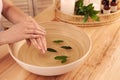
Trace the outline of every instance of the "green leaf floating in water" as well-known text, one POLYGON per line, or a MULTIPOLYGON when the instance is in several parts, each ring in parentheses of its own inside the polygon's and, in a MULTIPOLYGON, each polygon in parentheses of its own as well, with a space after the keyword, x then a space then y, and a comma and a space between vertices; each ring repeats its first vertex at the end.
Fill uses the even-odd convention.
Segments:
POLYGON ((47 48, 47 51, 52 52, 58 52, 56 50, 51 48, 47 48))
POLYGON ((65 41, 61 40, 55 40, 52 42, 57 43, 61 43, 65 41))
POLYGON ((66 49, 72 49, 72 47, 68 46, 61 46, 61 48, 66 49))
POLYGON ((57 56, 53 58, 56 60, 61 60, 61 63, 65 63, 66 62, 68 57, 66 56, 57 56))

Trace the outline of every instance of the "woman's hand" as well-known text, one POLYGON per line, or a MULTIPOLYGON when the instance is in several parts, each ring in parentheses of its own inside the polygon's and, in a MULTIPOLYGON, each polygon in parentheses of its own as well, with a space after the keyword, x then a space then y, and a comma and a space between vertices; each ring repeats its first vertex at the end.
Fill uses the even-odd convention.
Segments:
MULTIPOLYGON (((16 24, 12 27, 9 29, 5 31, 0 32, 0 44, 12 43, 15 42, 25 39, 28 39, 26 40, 30 39, 30 42, 31 40, 34 46, 38 48, 38 49, 42 49, 43 53, 46 49, 45 48, 43 49, 41 48, 46 47, 42 45, 41 47, 40 45, 39 47, 38 41, 36 45, 34 45, 34 42, 36 41, 33 41, 35 38, 35 40, 38 39, 38 38, 42 39, 44 37, 45 39, 45 31, 43 29, 36 27, 35 26, 33 22, 31 21, 27 21, 25 22, 21 22, 16 24)), ((40 43, 42 43, 42 41, 39 42, 40 43)))
MULTIPOLYGON (((40 37, 36 38, 32 39, 34 38, 30 39, 27 39, 28 46, 29 45, 32 43, 36 48, 41 49, 44 54, 47 49, 47 48, 46 44, 47 46, 46 41, 45 35, 40 35, 40 37)), ((27 20, 32 22, 33 23, 35 28, 41 29, 41 31, 45 32, 44 28, 42 27, 38 24, 36 22, 32 17, 28 17, 27 20)))

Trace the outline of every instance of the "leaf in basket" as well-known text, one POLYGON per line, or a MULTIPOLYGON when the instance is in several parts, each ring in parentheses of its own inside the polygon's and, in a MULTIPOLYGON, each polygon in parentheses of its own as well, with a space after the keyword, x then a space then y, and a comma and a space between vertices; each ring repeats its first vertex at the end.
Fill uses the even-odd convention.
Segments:
POLYGON ((93 14, 89 16, 91 17, 91 18, 96 21, 99 21, 99 17, 94 14, 93 14))
POLYGON ((85 15, 83 21, 83 22, 87 22, 88 18, 88 15, 85 15))
POLYGON ((98 14, 99 12, 100 11, 95 11, 95 10, 90 13, 94 14, 98 14))
POLYGON ((83 12, 81 8, 82 8, 83 5, 83 0, 79 0, 75 3, 75 13, 77 15, 81 14, 82 15, 82 13, 81 12, 83 12), (80 9, 80 10, 79 10, 80 9), (81 10, 81 11, 80 10, 81 10))
POLYGON ((75 6, 78 7, 82 7, 83 5, 83 0, 78 0, 77 2, 76 0, 75 6))
POLYGON ((88 6, 84 6, 83 4, 83 0, 78 0, 75 5, 75 13, 76 15, 80 15, 84 16, 83 21, 83 22, 87 22, 89 15, 93 20, 98 21, 99 21, 99 17, 96 15, 100 12, 95 10, 94 9, 93 3, 89 4, 88 6))
POLYGON ((94 9, 93 5, 92 7, 93 3, 90 4, 85 8, 90 11, 94 9))

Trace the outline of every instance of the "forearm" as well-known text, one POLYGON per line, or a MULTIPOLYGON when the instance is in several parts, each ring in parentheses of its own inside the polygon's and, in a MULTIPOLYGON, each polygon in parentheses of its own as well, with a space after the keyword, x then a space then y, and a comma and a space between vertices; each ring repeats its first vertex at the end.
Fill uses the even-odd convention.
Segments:
POLYGON ((26 20, 27 16, 26 14, 16 7, 10 2, 7 0, 3 0, 3 13, 2 11, 3 16, 7 18, 10 22, 15 23, 16 23, 26 20))

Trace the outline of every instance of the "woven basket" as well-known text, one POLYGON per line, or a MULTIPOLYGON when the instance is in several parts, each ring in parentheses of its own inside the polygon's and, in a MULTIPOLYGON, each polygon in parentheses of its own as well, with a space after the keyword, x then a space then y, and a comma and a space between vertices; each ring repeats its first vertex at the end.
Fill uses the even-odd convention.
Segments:
POLYGON ((115 13, 105 14, 99 14, 98 16, 100 17, 100 21, 94 21, 89 17, 87 22, 86 23, 82 23, 84 22, 82 21, 84 17, 83 16, 73 15, 66 14, 61 12, 60 9, 60 0, 54 0, 56 1, 55 4, 56 9, 55 7, 56 11, 56 18, 61 21, 69 23, 74 24, 78 26, 101 26, 102 25, 109 24, 119 19, 120 17, 120 9, 119 11, 120 8, 118 7, 118 11, 114 12, 115 13))

